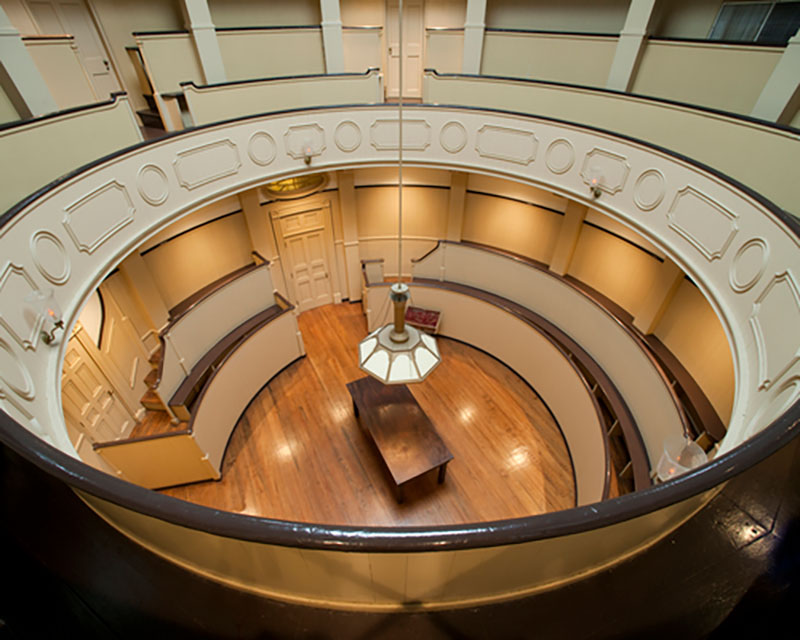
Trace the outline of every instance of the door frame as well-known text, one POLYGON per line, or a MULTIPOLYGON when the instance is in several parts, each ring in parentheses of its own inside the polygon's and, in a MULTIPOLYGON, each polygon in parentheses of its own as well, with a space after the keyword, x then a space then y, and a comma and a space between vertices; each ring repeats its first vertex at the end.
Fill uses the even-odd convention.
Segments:
POLYGON ((294 305, 296 298, 293 279, 289 277, 285 265, 289 263, 286 247, 284 245, 283 236, 277 223, 280 219, 312 209, 323 209, 325 247, 331 278, 332 295, 334 305, 343 301, 339 264, 340 255, 336 245, 343 242, 335 240, 336 232, 334 211, 336 202, 334 196, 327 194, 316 194, 308 197, 295 200, 280 200, 272 202, 266 206, 269 224, 280 263, 280 270, 290 299, 294 305))

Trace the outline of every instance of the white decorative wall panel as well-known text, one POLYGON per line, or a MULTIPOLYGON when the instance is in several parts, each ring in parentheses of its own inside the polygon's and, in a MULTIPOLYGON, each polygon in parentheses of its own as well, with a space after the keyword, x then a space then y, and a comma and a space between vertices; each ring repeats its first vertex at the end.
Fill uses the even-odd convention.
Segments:
POLYGON ((67 206, 63 224, 78 249, 83 252, 91 254, 110 237, 133 220, 135 212, 134 206, 126 187, 115 180, 110 181, 67 206))
POLYGON ((663 201, 666 191, 666 180, 664 174, 657 169, 648 169, 642 172, 636 180, 634 188, 634 201, 639 208, 644 211, 649 211, 654 209, 663 201))
POLYGON ((288 155, 295 159, 304 159, 310 157, 318 156, 324 152, 326 148, 325 139, 325 133, 322 127, 316 123, 290 126, 284 135, 286 151, 288 155))
POLYGON ((60 238, 48 231, 40 230, 33 234, 30 241, 30 249, 32 257, 40 273, 52 284, 62 284, 68 280, 71 272, 71 264, 65 248, 60 238))
POLYGON ((585 156, 581 171, 581 175, 586 185, 592 185, 593 176, 598 178, 598 186, 601 191, 612 195, 620 191, 625 187, 631 168, 626 156, 607 149, 594 147, 585 156))
POLYGON ((0 323, 22 348, 31 349, 36 347, 39 332, 42 325, 42 320, 26 303, 25 298, 37 290, 36 285, 23 267, 8 262, 0 275, 0 323))
POLYGON ((538 146, 538 139, 533 132, 520 129, 490 125, 484 125, 479 129, 477 134, 476 149, 481 157, 503 160, 524 165, 530 164, 536 157, 538 146))
POLYGON ((686 186, 678 192, 673 201, 668 216, 671 228, 683 237, 709 260, 713 260, 721 258, 730 244, 738 228, 736 221, 737 216, 718 202, 691 186, 686 186))
MULTIPOLYGON (((378 150, 399 150, 399 120, 382 118, 373 121, 370 127, 370 141, 373 147, 378 150)), ((431 125, 423 119, 403 117, 403 149, 413 151, 424 151, 429 147, 431 135, 431 125)))
POLYGON ((229 138, 194 147, 178 152, 173 164, 179 183, 185 188, 191 190, 222 178, 236 174, 241 166, 237 146, 229 138))
POLYGON ((247 146, 248 155, 253 162, 260 166, 267 166, 274 160, 277 152, 277 146, 274 139, 269 133, 262 131, 257 131, 250 136, 247 146))
POLYGON ((737 251, 732 262, 729 274, 732 289, 740 293, 748 290, 758 282, 765 271, 769 258, 769 246, 763 238, 752 238, 743 244, 737 251))
POLYGON ((464 125, 457 121, 450 121, 442 127, 439 138, 441 146, 450 153, 457 153, 463 149, 467 142, 468 136, 464 125))
POLYGON ((350 152, 354 151, 361 145, 362 139, 361 130, 357 124, 350 120, 345 120, 338 124, 335 130, 334 137, 335 143, 339 149, 345 152, 350 152))
POLYGON ((574 164, 575 160, 575 151, 571 142, 564 138, 557 138, 550 143, 545 154, 545 161, 548 168, 552 172, 556 174, 563 174, 570 170, 574 164))
POLYGON ((786 271, 774 277, 755 301, 750 321, 755 336, 758 349, 759 373, 759 390, 768 388, 793 366, 800 358, 800 289, 792 272, 786 271))
POLYGON ((166 173, 158 165, 152 164, 145 164, 139 171, 137 177, 137 188, 139 193, 145 201, 152 205, 157 206, 163 204, 166 200, 169 194, 169 182, 166 173))

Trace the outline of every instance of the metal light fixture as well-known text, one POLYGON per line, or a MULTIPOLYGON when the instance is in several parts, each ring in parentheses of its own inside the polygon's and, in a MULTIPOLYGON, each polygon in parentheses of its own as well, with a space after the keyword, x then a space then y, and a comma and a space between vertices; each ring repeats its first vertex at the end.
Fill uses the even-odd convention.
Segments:
POLYGON ((26 301, 41 320, 41 325, 40 336, 43 342, 49 345, 57 343, 56 331, 59 329, 63 330, 65 326, 62 317, 61 311, 54 297, 54 293, 51 288, 45 291, 37 290, 25 297, 26 301))
POLYGON ((402 0, 398 7, 399 29, 399 64, 398 127, 399 133, 398 180, 398 282, 391 287, 390 296, 394 309, 394 323, 383 326, 369 334, 359 345, 359 365, 362 370, 386 384, 398 384, 420 382, 442 361, 434 338, 405 323, 405 312, 409 297, 409 287, 402 282, 402 247, 403 179, 402 175, 403 159, 403 116, 402 101, 403 79, 403 34, 402 30, 403 14, 402 0))

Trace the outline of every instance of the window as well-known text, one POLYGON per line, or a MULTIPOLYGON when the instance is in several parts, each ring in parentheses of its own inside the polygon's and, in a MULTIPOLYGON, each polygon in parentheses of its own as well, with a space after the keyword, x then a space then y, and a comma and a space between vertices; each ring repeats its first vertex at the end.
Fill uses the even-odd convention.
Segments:
POLYGON ((800 27, 800 2, 738 2, 723 4, 716 18, 709 35, 710 40, 753 42, 762 44, 785 45, 800 27))

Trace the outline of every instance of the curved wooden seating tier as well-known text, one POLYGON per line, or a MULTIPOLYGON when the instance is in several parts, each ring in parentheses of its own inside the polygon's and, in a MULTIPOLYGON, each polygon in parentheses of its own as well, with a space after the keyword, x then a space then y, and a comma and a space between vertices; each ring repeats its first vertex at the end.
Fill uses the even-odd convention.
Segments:
POLYGON ((413 276, 460 283, 499 295, 537 313, 562 330, 583 347, 609 376, 625 399, 641 435, 651 462, 660 459, 664 438, 671 434, 685 432, 688 427, 685 414, 655 360, 616 317, 562 278, 536 264, 502 252, 476 245, 441 241, 434 249, 414 263, 413 276))
POLYGON ((276 303, 244 322, 221 341, 208 350, 207 356, 216 355, 215 366, 207 369, 188 428, 151 435, 95 444, 94 448, 123 478, 149 488, 160 488, 211 479, 219 479, 226 445, 241 413, 258 390, 282 369, 304 354, 295 317, 291 312, 294 307, 276 292, 276 303), (232 334, 236 339, 230 344, 232 334))

